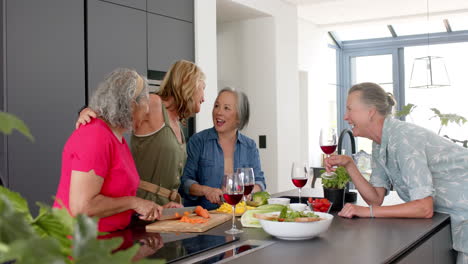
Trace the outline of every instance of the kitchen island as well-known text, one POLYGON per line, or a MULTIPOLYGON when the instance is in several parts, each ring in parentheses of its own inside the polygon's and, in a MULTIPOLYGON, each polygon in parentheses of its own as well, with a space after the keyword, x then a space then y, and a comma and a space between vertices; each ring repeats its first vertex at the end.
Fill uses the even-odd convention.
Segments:
MULTIPOLYGON (((243 244, 246 240, 265 241, 270 244, 260 249, 247 251, 234 257, 227 255, 220 257, 230 263, 359 263, 455 263, 455 254, 451 248, 452 242, 450 228, 450 217, 445 214, 435 213, 432 219, 379 219, 361 218, 345 219, 336 215, 328 231, 319 236, 309 240, 293 241, 279 240, 267 234, 260 228, 243 228, 244 232, 238 236, 239 241, 181 260, 174 263, 192 263, 211 256, 215 251, 243 244)), ((208 231, 204 234, 225 236, 224 231, 230 228, 231 222, 229 221, 208 231)), ((321 197, 321 190, 313 189, 303 189, 303 197, 312 196, 321 197)), ((384 204, 388 205, 398 203, 398 198, 393 192, 384 204)), ((297 195, 297 190, 275 194, 275 197, 297 195)), ((176 239, 177 234, 164 234, 166 238, 176 239)), ((358 199, 357 204, 363 204, 362 200, 358 199)), ((236 225, 241 226, 238 220, 236 225)))

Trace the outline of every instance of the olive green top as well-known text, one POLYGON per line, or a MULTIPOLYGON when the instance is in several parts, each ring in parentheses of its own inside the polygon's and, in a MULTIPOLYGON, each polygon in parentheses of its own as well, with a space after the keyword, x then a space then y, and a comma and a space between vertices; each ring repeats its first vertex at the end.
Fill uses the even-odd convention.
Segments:
MULTIPOLYGON (((180 180, 186 161, 187 156, 186 151, 186 145, 182 129, 181 128, 182 140, 182 144, 179 143, 173 130, 170 126, 170 124, 166 108, 162 103, 162 108, 164 119, 164 126, 159 130, 149 135, 139 136, 132 135, 131 142, 131 149, 140 178, 141 179, 171 190, 179 188, 180 180)), ((158 204, 163 205, 169 202, 168 198, 161 196, 139 189, 138 188, 137 195, 138 197, 156 202, 158 204)))

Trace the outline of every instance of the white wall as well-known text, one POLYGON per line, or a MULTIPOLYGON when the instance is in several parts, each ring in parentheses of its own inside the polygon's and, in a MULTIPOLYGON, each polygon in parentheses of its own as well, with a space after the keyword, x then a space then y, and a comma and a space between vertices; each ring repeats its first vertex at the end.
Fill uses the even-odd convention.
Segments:
MULTIPOLYGON (((259 28, 261 31, 246 30, 243 34, 249 38, 237 41, 252 48, 244 51, 243 56, 237 57, 231 53, 223 51, 223 47, 216 45, 216 30, 213 28, 216 20, 215 0, 195 0, 195 31, 196 61, 203 69, 208 77, 204 108, 197 116, 197 130, 211 126, 211 109, 217 89, 212 90, 216 85, 216 57, 217 51, 225 57, 219 61, 231 61, 230 65, 241 65, 246 68, 237 69, 219 67, 221 85, 228 84, 242 73, 242 81, 238 81, 241 88, 247 91, 251 102, 251 122, 244 132, 258 143, 258 135, 267 135, 267 150, 260 150, 263 167, 267 177, 268 191, 275 192, 294 188, 290 180, 290 167, 293 160, 299 159, 300 148, 299 131, 300 127, 297 47, 297 8, 280 0, 234 0, 232 1, 267 14, 272 18, 252 19, 257 21, 246 22, 250 26, 259 28), (231 72, 233 77, 226 76, 225 72, 231 72), (258 39, 258 43, 248 43, 254 39, 258 39)), ((232 36, 228 34, 220 39, 227 41, 232 36)), ((240 24, 232 27, 239 29, 246 26, 240 24)), ((237 47, 227 46, 227 50, 233 50, 237 47)))
MULTIPOLYGON (((247 134, 258 141, 258 135, 264 134, 266 130, 273 137, 267 140, 267 148, 277 147, 275 157, 268 155, 262 162, 262 166, 273 174, 268 175, 270 184, 268 191, 275 192, 294 188, 290 179, 290 173, 291 165, 294 160, 299 160, 301 143, 300 138, 299 85, 298 79, 297 38, 297 8, 280 0, 232 0, 238 3, 257 10, 272 16, 273 33, 274 37, 271 43, 266 43, 258 50, 273 48, 274 52, 271 58, 262 58, 267 63, 273 63, 274 73, 264 73, 265 83, 254 88, 256 92, 251 94, 251 100, 258 102, 268 101, 267 109, 262 109, 252 104, 252 112, 260 111, 259 116, 264 119, 269 118, 271 122, 259 122, 259 124, 252 124, 247 134), (273 138, 276 131, 276 142, 273 138)), ((257 79, 260 83, 261 76, 248 75, 247 80, 257 79)), ((263 34, 261 30, 252 35, 252 41, 257 36, 263 34)), ((250 53, 253 62, 256 53, 250 53)), ((255 65, 262 65, 262 61, 257 61, 255 65)), ((263 44, 262 39, 258 36, 258 41, 263 44)), ((256 21, 260 24, 267 21, 256 21)), ((261 68, 255 71, 261 73, 261 68)))
POLYGON ((243 90, 249 98, 251 108, 250 123, 242 132, 256 141, 258 146, 258 135, 266 135, 267 141, 267 149, 259 149, 263 172, 265 173, 267 187, 270 191, 278 189, 277 172, 277 129, 277 121, 274 114, 276 102, 275 55, 275 36, 274 19, 269 17, 218 24, 217 28, 218 52, 218 88, 228 86, 243 90))
POLYGON ((194 4, 195 14, 194 20, 195 36, 195 63, 202 68, 206 76, 205 99, 205 103, 202 105, 201 110, 196 116, 196 128, 197 132, 213 126, 211 115, 212 107, 217 94, 217 69, 216 52, 217 48, 216 33, 216 0, 195 0, 194 4))
POLYGON ((328 97, 326 89, 328 88, 327 80, 325 72, 327 68, 326 65, 331 62, 327 59, 328 40, 327 32, 321 28, 307 21, 300 19, 298 22, 298 48, 299 58, 298 62, 300 70, 308 73, 308 111, 309 115, 308 117, 309 143, 308 147, 309 153, 309 162, 311 166, 317 167, 321 165, 321 157, 322 153, 318 144, 320 129, 319 125, 328 122, 329 110, 328 102, 323 98, 328 97))

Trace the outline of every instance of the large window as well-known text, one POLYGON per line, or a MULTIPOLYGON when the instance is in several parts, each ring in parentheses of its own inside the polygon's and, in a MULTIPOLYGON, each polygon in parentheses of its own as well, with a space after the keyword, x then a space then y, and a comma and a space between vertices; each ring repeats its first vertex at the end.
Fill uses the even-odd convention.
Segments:
MULTIPOLYGON (((429 49, 430 54, 436 55, 443 58, 447 69, 448 76, 450 80, 450 86, 430 89, 421 89, 409 88, 412 66, 414 59, 419 57, 426 56, 428 50, 428 46, 418 46, 405 48, 405 89, 406 103, 411 103, 417 106, 413 111, 406 119, 408 122, 412 122, 430 129, 437 133, 441 127, 439 119, 435 117, 435 113, 430 109, 435 108, 444 114, 456 114, 468 118, 468 105, 467 107, 468 91, 467 65, 468 59, 468 42, 432 45, 429 49)), ((468 139, 468 124, 461 126, 450 122, 449 125, 441 129, 440 135, 446 135, 452 138, 463 140, 468 139)))
MULTIPOLYGON (((339 94, 339 120, 343 119, 345 111, 345 99, 349 88, 354 84, 362 82, 374 82, 380 84, 385 90, 394 94, 397 100, 399 110, 403 106, 409 103, 416 105, 412 113, 405 119, 438 133, 448 136, 455 139, 464 140, 468 139, 468 122, 461 126, 451 123, 441 128, 441 123, 438 117, 434 117, 436 113, 430 108, 435 108, 443 114, 454 114, 468 118, 468 108, 466 104, 468 96, 468 83, 466 62, 468 61, 468 30, 453 32, 441 32, 445 28, 440 29, 440 24, 435 23, 438 27, 428 32, 438 32, 422 34, 420 27, 416 24, 405 31, 396 25, 393 29, 399 34, 387 38, 344 41, 340 43, 343 59, 339 66, 342 72, 341 79, 343 86, 339 94), (429 89, 423 88, 409 88, 414 59, 429 55, 443 57, 450 81, 450 86, 429 89), (414 33, 418 35, 405 35, 414 33)), ((371 141, 363 139, 358 139, 357 151, 362 150, 371 153, 371 141)), ((346 122, 340 121, 341 129, 349 127, 346 122)))

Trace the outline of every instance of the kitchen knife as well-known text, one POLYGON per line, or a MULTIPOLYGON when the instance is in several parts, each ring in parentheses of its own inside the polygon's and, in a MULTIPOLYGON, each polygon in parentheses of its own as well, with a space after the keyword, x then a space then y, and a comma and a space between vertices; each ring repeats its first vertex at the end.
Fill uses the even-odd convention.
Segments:
POLYGON ((194 206, 192 207, 172 208, 167 208, 163 209, 162 214, 162 216, 157 220, 166 220, 177 219, 181 218, 184 214, 184 213, 188 212, 190 215, 194 211, 196 207, 194 206), (177 212, 178 216, 177 218, 176 214, 177 212))

